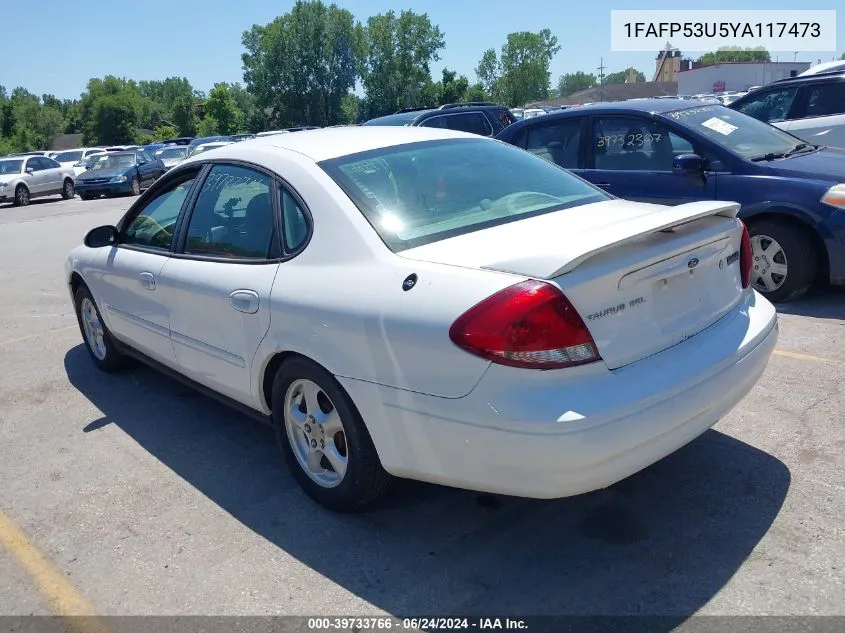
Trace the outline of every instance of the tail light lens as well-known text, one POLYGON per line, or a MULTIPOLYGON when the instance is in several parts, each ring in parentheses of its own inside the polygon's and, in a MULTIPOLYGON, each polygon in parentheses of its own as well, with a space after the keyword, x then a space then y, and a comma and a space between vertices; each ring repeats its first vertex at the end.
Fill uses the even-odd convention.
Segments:
POLYGON ((740 220, 742 228, 742 232, 740 250, 740 265, 742 288, 748 288, 750 284, 753 258, 749 232, 747 226, 740 220))
POLYGON ((455 344, 468 352, 500 364, 523 368, 550 369, 570 367, 600 360, 594 340, 578 313, 560 290, 549 284, 533 280, 523 282, 502 290, 471 308, 457 319, 450 329, 449 336, 455 344))

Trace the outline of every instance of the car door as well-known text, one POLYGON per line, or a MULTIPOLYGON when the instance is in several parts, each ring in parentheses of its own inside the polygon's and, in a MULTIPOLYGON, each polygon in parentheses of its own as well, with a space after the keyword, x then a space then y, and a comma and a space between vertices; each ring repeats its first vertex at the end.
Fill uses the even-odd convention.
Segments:
POLYGON ((41 162, 41 157, 36 156, 28 158, 25 167, 25 181, 30 191, 31 197, 42 195, 47 191, 47 176, 45 173, 45 167, 41 162))
POLYGON ((678 131, 669 128, 665 123, 645 116, 608 114, 591 116, 590 142, 587 148, 587 168, 579 175, 616 196, 626 199, 644 202, 673 205, 700 200, 713 200, 716 194, 716 172, 712 171, 696 177, 676 175, 673 171, 674 158, 683 154, 696 153, 692 143, 678 131))
POLYGON ((793 118, 788 121, 785 130, 811 144, 845 148, 845 81, 839 80, 805 85, 798 97, 796 111, 793 118))
POLYGON ((63 174, 61 164, 51 158, 41 157, 41 163, 44 169, 45 185, 45 192, 51 192, 56 193, 61 192, 63 184, 63 174))
POLYGON ((177 251, 160 272, 160 286, 170 308, 171 336, 180 368, 184 374, 202 384, 245 404, 252 404, 250 371, 253 357, 270 326, 269 299, 281 256, 279 206, 274 194, 276 185, 268 174, 253 168, 234 164, 214 163, 201 186, 184 226, 177 251))
POLYGON ((174 368, 178 367, 170 335, 170 309, 160 288, 159 277, 162 269, 169 258, 179 215, 186 204, 201 165, 189 170, 180 171, 149 196, 140 199, 120 224, 118 244, 112 248, 101 265, 101 273, 92 284, 108 326, 116 337, 157 361, 174 368))
POLYGON ((147 188, 155 181, 154 170, 154 163, 150 160, 144 152, 138 151, 136 154, 136 163, 140 184, 142 188, 147 188))

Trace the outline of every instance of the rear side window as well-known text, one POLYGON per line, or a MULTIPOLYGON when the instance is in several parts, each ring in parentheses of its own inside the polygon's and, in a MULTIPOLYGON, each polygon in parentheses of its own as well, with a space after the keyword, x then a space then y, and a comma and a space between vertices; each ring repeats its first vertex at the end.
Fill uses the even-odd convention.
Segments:
POLYGON ((606 194, 571 174, 514 146, 479 138, 414 143, 375 150, 324 161, 320 165, 339 185, 356 205, 389 248, 398 251, 529 217, 608 199, 606 194))
POLYGON ((529 152, 561 167, 568 168, 579 168, 579 159, 582 118, 571 118, 549 123, 529 126, 527 134, 527 138, 525 147, 529 152))
POLYGON ((481 112, 468 112, 466 113, 460 113, 436 116, 425 120, 420 126, 447 129, 471 133, 483 136, 490 136, 493 132, 492 127, 486 117, 481 112))
POLYGON ((756 95, 735 108, 739 111, 758 120, 766 122, 780 122, 786 119, 797 92, 797 88, 793 87, 767 91, 761 95, 756 95))
POLYGON ((804 117, 819 117, 824 116, 837 115, 845 113, 845 80, 840 82, 817 85, 807 88, 808 92, 806 109, 804 117))

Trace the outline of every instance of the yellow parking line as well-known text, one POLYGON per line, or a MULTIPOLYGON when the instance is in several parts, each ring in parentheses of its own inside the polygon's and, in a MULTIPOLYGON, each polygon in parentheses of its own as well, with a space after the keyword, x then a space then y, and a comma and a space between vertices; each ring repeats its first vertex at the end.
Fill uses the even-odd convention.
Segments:
POLYGON ((40 333, 27 335, 2 341, 0 341, 0 346, 24 341, 49 335, 55 333, 65 331, 74 328, 78 328, 78 325, 74 324, 57 328, 40 333))
POLYGON ((67 579, 52 563, 3 512, 0 512, 0 544, 16 559, 18 563, 29 575, 56 615, 68 618, 68 625, 80 633, 107 633, 107 629, 97 618, 94 607, 79 593, 67 579))
POLYGON ((781 350, 774 350, 773 354, 780 356, 804 360, 827 363, 832 361, 828 359, 816 356, 800 353, 781 350))

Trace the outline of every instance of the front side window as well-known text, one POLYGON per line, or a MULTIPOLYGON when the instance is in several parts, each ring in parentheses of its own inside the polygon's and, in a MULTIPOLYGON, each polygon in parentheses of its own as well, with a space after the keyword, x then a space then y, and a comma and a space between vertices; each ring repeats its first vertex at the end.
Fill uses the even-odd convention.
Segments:
POLYGON ((771 90, 751 98, 734 109, 760 121, 769 122, 777 122, 785 120, 795 97, 797 93, 797 87, 771 90))
POLYGON ((202 186, 190 218, 184 252, 188 254, 243 259, 266 259, 278 256, 276 233, 270 192, 271 182, 267 175, 250 169, 234 165, 216 164, 211 170, 202 186))
POLYGON ((184 174, 150 201, 127 225, 120 239, 121 244, 133 245, 162 250, 170 250, 177 220, 184 202, 196 178, 196 172, 189 172, 184 174))
POLYGON ((836 83, 823 84, 814 86, 808 88, 808 94, 805 117, 818 117, 845 114, 845 81, 840 81, 836 83))
POLYGON ((639 117, 597 117, 594 123, 594 143, 595 169, 616 170, 671 171, 674 156, 680 153, 687 153, 688 142, 675 151, 667 126, 656 121, 639 117))
POLYGON ((324 161, 319 164, 349 196, 389 248, 398 251, 533 216, 609 199, 606 194, 571 174, 514 146, 479 138, 420 142, 379 149, 324 161))
POLYGON ((528 151, 552 163, 565 168, 579 168, 580 141, 582 118, 569 118, 550 123, 528 126, 525 147, 528 151))
POLYGON ((492 128, 484 115, 477 112, 464 113, 444 115, 432 117, 424 121, 420 126, 427 127, 432 127, 446 129, 471 133, 483 136, 490 136, 493 132, 492 128))

